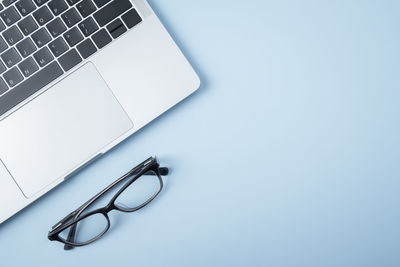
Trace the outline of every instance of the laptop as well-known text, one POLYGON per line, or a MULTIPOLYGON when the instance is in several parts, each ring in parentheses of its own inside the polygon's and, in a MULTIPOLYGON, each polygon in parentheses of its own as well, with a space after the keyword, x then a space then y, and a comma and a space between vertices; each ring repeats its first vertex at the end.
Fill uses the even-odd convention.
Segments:
POLYGON ((8 204, 0 206, 0 222, 4 221, 62 182, 72 174, 131 135, 198 89, 200 85, 200 80, 191 66, 167 32, 146 0, 0 0, 0 202, 8 204))

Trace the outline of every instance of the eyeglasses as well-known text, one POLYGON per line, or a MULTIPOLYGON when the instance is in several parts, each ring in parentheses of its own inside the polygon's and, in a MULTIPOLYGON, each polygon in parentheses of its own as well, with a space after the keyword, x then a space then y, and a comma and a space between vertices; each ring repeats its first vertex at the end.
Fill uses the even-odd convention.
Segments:
POLYGON ((168 168, 161 168, 156 158, 151 157, 140 164, 121 177, 74 211, 54 225, 48 234, 49 240, 61 242, 65 244, 64 249, 69 250, 75 247, 85 246, 94 242, 103 236, 110 228, 110 220, 107 214, 113 210, 130 213, 139 210, 147 205, 158 196, 163 187, 163 183, 162 176, 168 175, 168 168), (92 210, 95 205, 97 200, 99 199, 111 190, 116 188, 123 185, 112 198, 106 206, 92 210))

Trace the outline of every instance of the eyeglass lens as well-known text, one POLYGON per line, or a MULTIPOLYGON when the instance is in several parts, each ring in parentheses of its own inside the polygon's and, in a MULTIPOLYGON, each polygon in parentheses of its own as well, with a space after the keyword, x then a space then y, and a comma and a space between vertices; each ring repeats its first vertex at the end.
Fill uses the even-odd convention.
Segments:
POLYGON ((134 209, 142 205, 155 196, 159 191, 161 186, 159 178, 155 172, 150 171, 143 175, 134 182, 127 188, 121 193, 115 201, 115 204, 119 209, 127 211, 134 209))
MULTIPOLYGON (((73 241, 72 243, 77 244, 83 244, 92 240, 103 234, 106 230, 109 224, 107 218, 102 214, 96 213, 76 223, 76 230, 73 241)), ((60 232, 59 237, 65 241, 68 241, 68 236, 70 231, 73 225, 60 232)))

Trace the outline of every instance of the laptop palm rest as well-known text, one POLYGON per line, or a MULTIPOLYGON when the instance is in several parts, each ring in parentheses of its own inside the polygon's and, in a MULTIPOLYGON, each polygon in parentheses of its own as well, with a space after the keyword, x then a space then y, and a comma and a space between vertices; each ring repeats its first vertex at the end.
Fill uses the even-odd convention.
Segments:
POLYGON ((90 159, 96 156, 106 146, 131 129, 133 124, 105 82, 92 63, 88 63, 21 108, 2 122, 0 129, 0 158, 26 197, 29 198, 57 180, 64 177, 90 159))

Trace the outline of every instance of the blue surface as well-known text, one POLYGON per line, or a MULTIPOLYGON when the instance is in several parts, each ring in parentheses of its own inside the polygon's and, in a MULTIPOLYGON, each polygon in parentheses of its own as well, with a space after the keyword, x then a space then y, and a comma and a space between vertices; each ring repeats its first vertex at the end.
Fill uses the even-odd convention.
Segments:
POLYGON ((57 266, 101 266, 399 266, 400 217, 399 212, 400 167, 399 72, 400 62, 399 1, 331 1, 325 0, 247 1, 229 0, 210 1, 151 0, 151 4, 201 76, 202 82, 201 90, 58 188, 47 195, 0 227, 0 246, 2 266, 57 266), (47 241, 46 234, 52 224, 148 155, 158 155, 162 163, 173 168, 162 195, 146 209, 131 215, 112 214, 113 230, 96 244, 69 252, 63 251, 61 245, 47 241))

